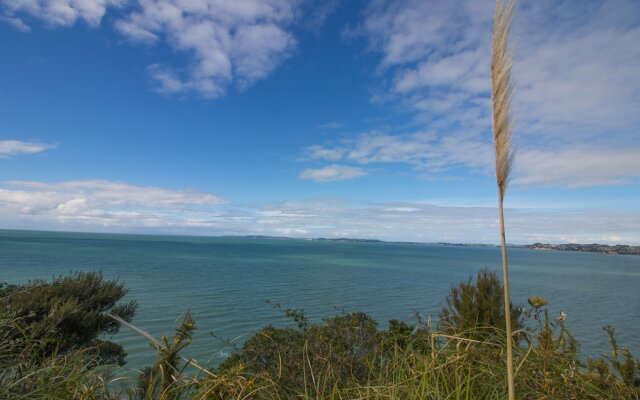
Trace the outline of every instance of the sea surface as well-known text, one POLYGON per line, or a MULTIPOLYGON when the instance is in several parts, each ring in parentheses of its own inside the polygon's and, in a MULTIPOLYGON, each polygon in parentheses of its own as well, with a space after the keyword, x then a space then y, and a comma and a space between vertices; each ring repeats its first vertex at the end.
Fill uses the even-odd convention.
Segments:
MULTIPOLYGON (((153 335, 170 334, 185 310, 191 310, 198 329, 194 343, 186 354, 204 363, 217 364, 233 350, 226 340, 238 345, 264 325, 293 326, 280 310, 265 302, 280 303, 282 308, 303 309, 313 322, 343 311, 363 311, 372 315, 384 329, 389 319, 413 321, 415 311, 436 317, 451 286, 486 266, 500 272, 500 249, 495 247, 472 247, 370 242, 348 242, 222 237, 212 238, 37 232, 0 230, 0 281, 20 283, 33 279, 46 279, 73 271, 101 271, 106 278, 119 278, 130 290, 127 298, 138 300, 139 308, 133 323, 153 335)), ((548 298, 553 315, 562 310, 568 314, 567 324, 581 345, 581 354, 585 357, 608 352, 607 336, 601 327, 614 325, 620 343, 640 355, 640 257, 509 248, 512 302, 525 305, 527 297, 540 296, 548 298)), ((143 338, 123 328, 114 338, 128 350, 129 367, 139 368, 154 361, 154 355, 143 338)))

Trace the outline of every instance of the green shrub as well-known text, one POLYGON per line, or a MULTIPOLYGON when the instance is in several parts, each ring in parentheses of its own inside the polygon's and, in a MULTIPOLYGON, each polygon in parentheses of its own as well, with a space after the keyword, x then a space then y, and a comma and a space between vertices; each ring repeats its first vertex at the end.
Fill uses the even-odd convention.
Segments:
MULTIPOLYGON (((251 338, 216 370, 185 358, 180 354, 191 341, 194 322, 188 312, 172 337, 162 337, 158 340, 136 327, 122 322, 150 341, 158 359, 136 382, 131 371, 113 373, 105 366, 95 366, 104 361, 104 347, 96 335, 93 340, 72 344, 66 341, 59 326, 69 323, 66 318, 58 318, 54 329, 41 329, 47 319, 44 315, 26 325, 23 307, 15 306, 22 293, 52 284, 31 283, 23 286, 5 286, 2 290, 0 321, 0 399, 155 400, 244 400, 329 399, 396 400, 489 399, 506 398, 504 350, 505 331, 495 326, 487 337, 487 326, 471 327, 462 331, 432 332, 430 323, 419 318, 415 325, 392 319, 387 330, 379 330, 375 321, 364 313, 344 313, 312 325, 302 311, 285 310, 285 314, 296 322, 297 329, 266 327, 251 338), (50 345, 50 352, 43 351, 43 342, 50 345), (28 333, 40 333, 31 339, 28 333)), ((626 349, 618 346, 612 328, 608 328, 612 347, 612 355, 582 364, 577 355, 577 346, 565 326, 566 314, 562 313, 556 318, 549 318, 546 299, 531 298, 532 309, 524 312, 520 321, 526 332, 514 351, 516 389, 520 399, 633 399, 640 400, 638 381, 639 361, 626 349)), ((59 313, 59 304, 83 297, 77 290, 80 285, 100 290, 107 282, 88 279, 77 274, 67 280, 60 278, 53 282, 65 282, 71 289, 69 298, 56 291, 59 301, 42 301, 49 305, 52 316, 59 313)), ((495 305, 489 299, 500 302, 497 296, 480 296, 468 301, 483 300, 468 307, 484 317, 495 305)), ((106 303, 106 308, 95 307, 94 300, 86 300, 97 311, 77 320, 106 315, 107 309, 118 309, 117 302, 106 303)), ((495 281, 489 285, 470 285, 483 290, 497 290, 495 281)), ((98 322, 86 322, 73 325, 86 328, 98 326, 98 322)), ((112 298, 122 292, 110 290, 112 298)), ((88 311, 79 305, 76 313, 88 311)))
POLYGON ((635 359, 629 350, 626 347, 620 348, 615 337, 615 329, 609 325, 603 328, 607 333, 611 347, 611 356, 607 357, 603 356, 596 360, 589 359, 587 365, 590 372, 597 374, 600 380, 601 386, 607 386, 611 379, 619 377, 626 385, 633 386, 640 389, 640 359, 635 359))
MULTIPOLYGON (((350 382, 366 380, 370 372, 370 363, 381 350, 382 336, 378 331, 376 322, 369 316, 360 312, 356 312, 325 319, 322 323, 317 325, 299 324, 299 329, 266 327, 257 333, 244 344, 240 352, 234 354, 222 363, 221 370, 228 371, 241 366, 246 369, 246 373, 253 375, 269 375, 276 384, 290 392, 296 392, 308 389, 314 391, 316 395, 326 394, 325 390, 330 390, 335 386, 344 386, 350 382)), ((307 321, 297 312, 297 321, 307 321)), ((293 317, 291 310, 287 310, 286 314, 293 317)))
MULTIPOLYGON (((474 281, 472 276, 452 287, 446 300, 446 304, 440 312, 440 327, 450 334, 463 336, 471 339, 486 340, 500 331, 504 331, 505 323, 504 298, 503 286, 494 271, 484 268, 478 272, 474 281)), ((511 304, 511 318, 513 331, 522 328, 522 307, 517 307, 511 304)))
POLYGON ((76 273, 69 276, 55 278, 50 282, 38 280, 22 285, 0 285, 0 317, 7 321, 0 326, 0 337, 5 344, 10 344, 12 352, 19 353, 28 348, 30 357, 45 358, 54 354, 61 355, 85 348, 95 348, 99 355, 93 360, 98 364, 124 364, 126 353, 120 345, 100 338, 104 334, 116 334, 120 325, 106 314, 113 313, 128 321, 133 317, 136 309, 136 302, 118 303, 127 292, 122 283, 104 280, 100 273, 89 273, 76 273))

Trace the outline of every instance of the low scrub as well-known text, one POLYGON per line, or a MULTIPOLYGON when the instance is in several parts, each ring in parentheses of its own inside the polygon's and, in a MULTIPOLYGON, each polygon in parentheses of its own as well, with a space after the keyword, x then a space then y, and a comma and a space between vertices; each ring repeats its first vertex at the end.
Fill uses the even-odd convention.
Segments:
MULTIPOLYGON (((196 324, 187 311, 172 337, 154 338, 128 322, 136 308, 133 303, 118 304, 125 290, 118 282, 105 281, 98 275, 79 274, 46 282, 35 282, 22 286, 5 286, 0 297, 0 398, 19 399, 379 399, 497 399, 507 398, 504 320, 500 283, 492 272, 486 270, 453 288, 441 313, 440 327, 418 316, 413 324, 393 320, 383 329, 365 313, 343 313, 311 325, 302 311, 288 309, 283 312, 295 321, 296 328, 264 327, 218 367, 203 365, 181 357, 182 350, 191 344, 196 324), (113 331, 122 324, 144 336, 157 356, 156 362, 134 377, 132 371, 111 368, 122 360, 118 357, 105 357, 100 334, 113 331), (25 290, 47 294, 31 299, 16 297, 25 290), (71 326, 86 329, 85 335, 66 336, 71 326), (18 304, 26 304, 38 311, 33 315, 18 304), (64 286, 73 290, 62 291, 50 285, 64 286), (93 288, 94 297, 84 288, 93 288)), ((549 316, 546 299, 530 298, 528 307, 515 307, 514 345, 515 386, 520 399, 640 399, 640 361, 616 342, 613 328, 606 328, 612 347, 612 354, 583 362, 578 356, 576 343, 566 326, 567 315, 549 316)))

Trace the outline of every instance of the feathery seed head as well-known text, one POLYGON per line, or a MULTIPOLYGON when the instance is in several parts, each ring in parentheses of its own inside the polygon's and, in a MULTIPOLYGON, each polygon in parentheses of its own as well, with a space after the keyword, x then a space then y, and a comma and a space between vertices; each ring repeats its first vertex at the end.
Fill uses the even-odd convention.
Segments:
POLYGON ((513 153, 511 144, 512 124, 510 113, 510 109, 513 87, 511 79, 511 69, 513 61, 512 53, 508 45, 508 39, 515 0, 496 0, 496 5, 494 17, 491 63, 492 95, 492 118, 493 136, 495 148, 496 176, 500 198, 502 202, 506 190, 513 158, 513 153))

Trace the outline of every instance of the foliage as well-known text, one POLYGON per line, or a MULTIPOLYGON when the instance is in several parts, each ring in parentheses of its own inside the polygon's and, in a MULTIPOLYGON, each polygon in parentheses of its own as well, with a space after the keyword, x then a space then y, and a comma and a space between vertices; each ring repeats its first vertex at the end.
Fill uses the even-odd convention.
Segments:
MULTIPOLYGON (((504 293, 502 284, 494 271, 484 268, 477 273, 475 281, 470 277, 466 280, 452 287, 446 300, 446 304, 440 312, 440 327, 450 334, 463 336, 471 339, 486 340, 505 328, 504 293)), ((511 317, 512 329, 515 331, 522 328, 522 307, 511 306, 511 317)))
POLYGON ((626 385, 633 386, 640 389, 640 359, 635 359, 631 353, 627 348, 620 348, 615 337, 615 329, 609 325, 603 328, 607 333, 611 347, 611 357, 602 357, 596 360, 590 359, 587 364, 589 371, 597 375, 600 381, 600 386, 607 386, 610 381, 618 376, 626 385))
POLYGON ((158 359, 153 367, 148 367, 140 374, 139 381, 139 386, 142 398, 155 398, 174 389, 178 381, 177 377, 181 375, 181 363, 180 352, 192 342, 192 335, 195 328, 195 324, 189 311, 185 315, 174 336, 171 340, 166 336, 161 336, 161 343, 152 343, 151 346, 157 351, 158 359))
MULTIPOLYGON (((244 344, 242 351, 231 356, 221 366, 221 371, 228 371, 240 365, 246 366, 246 373, 253 375, 268 374, 276 385, 294 390, 307 387, 310 382, 309 391, 319 396, 326 395, 325 389, 331 390, 335 386, 342 386, 353 380, 361 381, 366 379, 370 372, 369 367, 375 356, 379 353, 382 337, 378 331, 374 320, 364 313, 356 312, 325 319, 320 325, 299 325, 299 329, 266 327, 255 335, 244 344)), ((300 312, 291 313, 289 309, 286 315, 302 320, 300 312)))
POLYGON ((124 364, 125 351, 119 344, 100 339, 102 334, 117 334, 120 325, 106 315, 110 312, 128 320, 132 318, 136 309, 136 302, 118 303, 127 292, 122 283, 104 280, 101 274, 80 272, 64 277, 58 277, 49 282, 37 280, 23 285, 0 285, 0 318, 11 322, 0 325, 0 337, 3 343, 9 344, 12 352, 18 353, 28 349, 32 357, 39 358, 65 354, 90 347, 98 352, 92 361, 96 364, 115 363, 124 364))
MULTIPOLYGON (((305 330, 266 328, 247 341, 242 350, 225 361, 221 367, 221 373, 242 368, 244 376, 264 387, 255 397, 261 399, 443 399, 493 399, 506 397, 504 349, 505 334, 496 330, 490 340, 473 340, 486 334, 486 329, 469 329, 464 336, 429 331, 428 324, 420 323, 413 326, 401 321, 390 321, 389 330, 377 331, 373 321, 365 315, 354 313, 326 319, 319 325, 307 325, 305 330), (352 340, 351 332, 360 330, 369 325, 366 334, 355 335, 366 342, 365 357, 358 359, 350 349, 362 348, 362 340, 352 340), (345 346, 336 346, 327 336, 328 331, 332 333, 329 337, 345 336, 345 346), (366 367, 361 370, 353 367, 359 364, 366 367), (344 326, 349 327, 345 335, 344 326), (438 340, 444 336, 448 340, 438 340)), ((577 345, 565 325, 566 313, 551 321, 545 308, 533 308, 522 313, 522 323, 527 322, 524 345, 515 347, 514 362, 516 366, 515 386, 522 399, 640 399, 640 391, 611 370, 605 383, 581 363, 577 355, 577 345)), ((616 368, 605 360, 600 361, 609 368, 616 368)))
MULTIPOLYGON (((127 322, 122 323, 149 340, 158 358, 137 380, 130 377, 132 373, 114 371, 108 366, 99 366, 100 346, 83 346, 42 354, 41 337, 22 336, 21 351, 13 351, 13 327, 18 326, 21 318, 14 309, 6 308, 0 316, 0 398, 15 399, 142 400, 214 400, 357 399, 368 400, 381 399, 494 399, 507 397, 506 364, 504 359, 505 333, 495 326, 490 336, 486 336, 486 327, 469 327, 464 333, 432 331, 430 322, 418 317, 415 325, 392 319, 387 330, 380 330, 374 319, 363 313, 343 313, 312 325, 302 311, 287 309, 284 313, 296 322, 297 328, 266 327, 252 337, 217 369, 184 358, 181 354, 191 342, 195 324, 190 314, 186 313, 173 336, 163 336, 159 340, 127 322)), ((612 328, 607 328, 612 347, 612 355, 582 364, 577 355, 577 345, 566 327, 567 314, 563 313, 553 318, 549 316, 546 299, 530 302, 532 307, 521 314, 523 338, 514 348, 515 384, 519 399, 640 399, 638 380, 639 362, 627 349, 618 346, 612 328)), ((484 315, 493 315, 484 308, 496 309, 486 299, 500 303, 501 297, 476 297, 483 302, 470 307, 484 315)), ((495 285, 479 286, 486 289, 495 289, 495 285)))
POLYGON ((180 354, 186 347, 192 343, 192 336, 195 329, 195 323, 189 311, 183 318, 172 339, 162 335, 160 342, 153 340, 150 346, 157 351, 157 362, 140 373, 134 397, 141 400, 161 399, 166 400, 180 399, 190 396, 195 399, 230 399, 243 398, 255 393, 256 388, 251 380, 247 380, 241 373, 244 367, 240 366, 232 369, 221 375, 217 375, 211 370, 200 366, 194 361, 183 358, 180 354), (193 377, 185 373, 185 369, 190 366, 200 372, 193 377))
POLYGON ((86 348, 81 350, 76 350, 65 355, 52 354, 42 360, 15 353, 11 354, 11 362, 7 362, 8 355, 6 349, 0 349, 1 366, 0 371, 0 395, 1 399, 94 400, 106 400, 111 398, 104 381, 92 366, 95 362, 96 350, 86 348))

